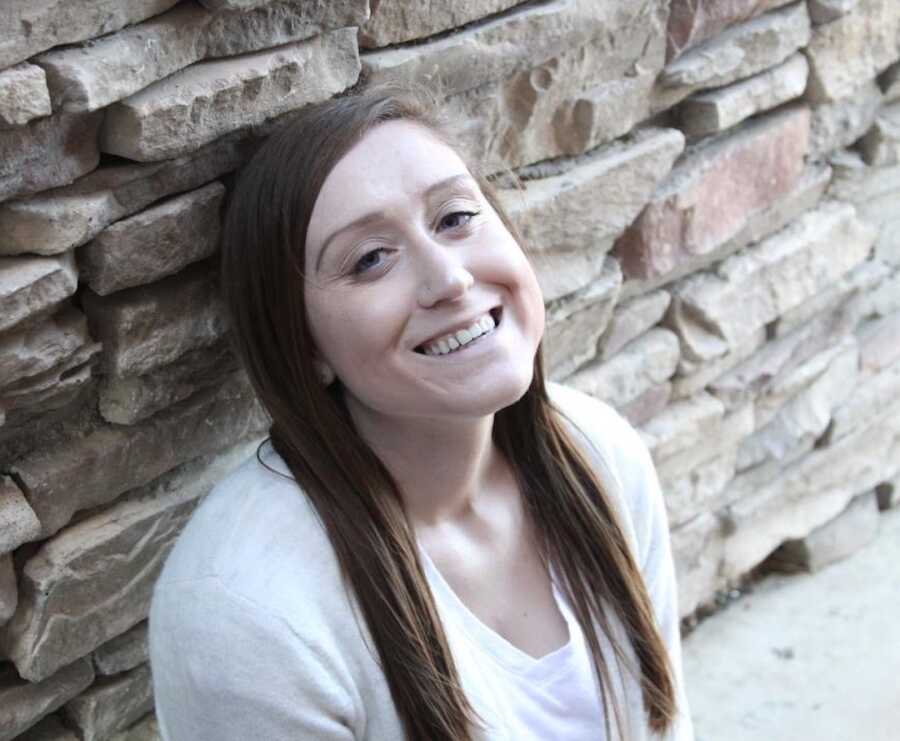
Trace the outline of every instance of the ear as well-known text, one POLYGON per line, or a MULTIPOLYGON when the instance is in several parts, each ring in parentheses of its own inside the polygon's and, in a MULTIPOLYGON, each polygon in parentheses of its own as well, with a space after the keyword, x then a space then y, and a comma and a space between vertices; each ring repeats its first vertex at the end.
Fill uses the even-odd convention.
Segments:
POLYGON ((335 378, 335 374, 332 368, 323 360, 317 357, 313 359, 314 370, 323 386, 327 386, 331 384, 335 378))

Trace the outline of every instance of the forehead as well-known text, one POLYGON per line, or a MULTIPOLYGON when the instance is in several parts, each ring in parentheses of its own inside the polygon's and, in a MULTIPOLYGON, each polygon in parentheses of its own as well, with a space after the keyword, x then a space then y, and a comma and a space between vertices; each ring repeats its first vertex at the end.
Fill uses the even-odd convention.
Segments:
POLYGON ((405 207, 431 185, 453 175, 469 172, 457 153, 438 139, 425 127, 409 121, 389 121, 378 125, 365 134, 338 162, 326 178, 314 205, 307 236, 309 245, 317 245, 334 230, 374 210, 390 210, 405 207))

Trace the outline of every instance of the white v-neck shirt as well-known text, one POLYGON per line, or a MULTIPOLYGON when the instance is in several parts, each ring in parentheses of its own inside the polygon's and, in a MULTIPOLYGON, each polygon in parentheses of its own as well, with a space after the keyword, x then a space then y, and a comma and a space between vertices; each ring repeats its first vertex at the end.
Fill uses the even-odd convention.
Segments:
POLYGON ((508 732, 510 737, 522 741, 546 741, 550 739, 564 739, 568 741, 598 741, 605 739, 603 713, 599 687, 584 634, 562 591, 558 587, 558 576, 551 562, 550 569, 553 595, 568 627, 568 639, 564 645, 538 658, 533 657, 515 646, 482 622, 463 602, 445 579, 425 550, 419 546, 420 556, 443 622, 465 636, 475 654, 482 678, 495 686, 508 704, 508 732))
MULTIPOLYGON (((336 555, 319 516, 281 458, 267 445, 260 461, 252 457, 222 480, 194 511, 170 553, 154 589, 149 619, 149 646, 156 713, 163 741, 407 741, 372 637, 356 599, 345 583, 336 555)), ((619 514, 624 535, 643 576, 673 668, 679 715, 667 734, 653 734, 648 727, 640 685, 629 672, 612 672, 613 701, 624 710, 622 730, 611 716, 614 741, 693 741, 692 722, 683 683, 676 582, 663 496, 650 455, 636 430, 610 406, 574 389, 548 381, 548 394, 593 467, 607 479, 609 495, 619 514)), ((472 731, 476 741, 569 741, 580 737, 602 740, 605 722, 588 736, 591 698, 585 688, 583 637, 565 602, 560 600, 574 643, 536 663, 545 683, 534 679, 534 661, 508 644, 498 652, 513 666, 525 667, 524 673, 504 672, 487 660, 498 643, 466 619, 432 572, 430 581, 463 691, 487 727, 472 731)), ((606 667, 615 666, 611 647, 602 632, 596 632, 606 667)), ((611 628, 629 656, 634 656, 619 622, 610 615, 611 628)))

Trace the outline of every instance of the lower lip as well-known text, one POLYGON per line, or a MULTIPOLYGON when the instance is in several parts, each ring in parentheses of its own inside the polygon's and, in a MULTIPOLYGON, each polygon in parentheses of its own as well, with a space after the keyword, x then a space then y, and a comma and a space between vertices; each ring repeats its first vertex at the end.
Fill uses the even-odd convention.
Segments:
POLYGON ((464 348, 442 355, 429 355, 421 353, 415 353, 424 358, 436 361, 451 362, 456 358, 473 358, 478 356, 491 349, 494 336, 499 332, 503 322, 498 325, 493 330, 487 334, 481 335, 477 338, 469 342, 464 348))

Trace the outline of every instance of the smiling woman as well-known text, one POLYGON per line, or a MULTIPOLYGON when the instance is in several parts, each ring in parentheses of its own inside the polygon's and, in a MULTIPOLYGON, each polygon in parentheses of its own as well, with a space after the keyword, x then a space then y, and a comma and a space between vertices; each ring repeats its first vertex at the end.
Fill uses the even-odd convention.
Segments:
POLYGON ((692 739, 682 679, 676 596, 665 510, 652 462, 637 433, 611 406, 543 379, 544 303, 519 236, 488 181, 469 160, 426 95, 384 86, 307 108, 261 149, 243 173, 228 206, 222 249, 222 286, 238 352, 272 421, 269 444, 219 484, 196 511, 173 549, 155 589, 150 618, 150 645, 157 713, 163 738, 174 741, 267 739, 474 741, 478 739, 692 739))

